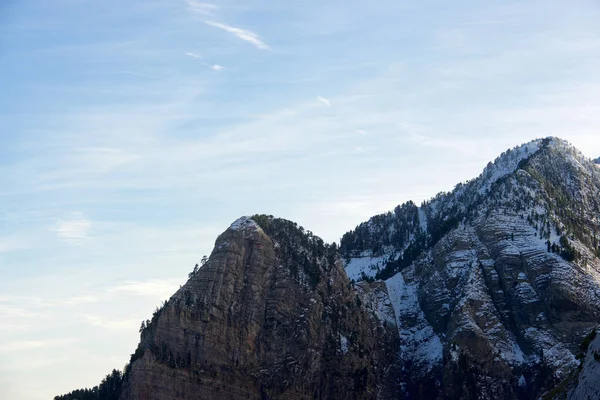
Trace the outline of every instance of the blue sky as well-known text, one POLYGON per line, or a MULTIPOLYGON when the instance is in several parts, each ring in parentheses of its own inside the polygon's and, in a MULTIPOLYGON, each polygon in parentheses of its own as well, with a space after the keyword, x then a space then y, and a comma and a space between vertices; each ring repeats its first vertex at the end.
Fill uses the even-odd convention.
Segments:
POLYGON ((600 6, 595 1, 311 1, 220 1, 210 4, 187 0, 55 0, 49 1, 11 0, 0 3, 0 370, 2 398, 35 400, 96 383, 113 368, 123 367, 137 343, 139 322, 185 281, 186 275, 203 254, 209 254, 216 236, 241 214, 266 213, 293 219, 331 242, 366 218, 408 200, 421 201, 476 175, 502 151, 537 137, 553 135, 567 139, 592 158, 600 155, 600 6))

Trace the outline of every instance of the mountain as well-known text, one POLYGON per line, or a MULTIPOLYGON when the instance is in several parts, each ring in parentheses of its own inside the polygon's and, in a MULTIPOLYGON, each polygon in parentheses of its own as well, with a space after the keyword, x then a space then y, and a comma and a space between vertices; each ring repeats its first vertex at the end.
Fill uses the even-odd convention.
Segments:
POLYGON ((597 164, 600 164, 600 157, 598 157, 598 158, 593 161, 597 164))
POLYGON ((412 203, 407 203, 386 214, 376 216, 344 235, 340 247, 349 276, 355 280, 383 279, 396 312, 395 316, 402 344, 399 359, 403 373, 400 378, 409 398, 419 398, 420 382, 435 382, 438 393, 448 398, 467 398, 467 394, 479 399, 510 398, 534 398, 568 375, 579 363, 575 358, 579 344, 600 320, 600 266, 598 241, 600 205, 600 170, 577 150, 560 139, 546 138, 509 150, 487 166, 478 178, 458 186, 450 193, 442 193, 419 207, 412 203))
MULTIPOLYGON (((310 399, 535 399, 561 393, 577 393, 574 382, 589 381, 595 372, 585 365, 579 373, 580 359, 595 357, 580 345, 600 323, 600 220, 600 168, 565 141, 555 138, 540 139, 504 152, 477 177, 418 206, 411 202, 396 207, 392 212, 373 217, 342 237, 339 245, 326 243, 297 224, 270 216, 242 217, 220 236, 207 263, 190 275, 190 280, 142 325, 141 340, 120 381, 104 399, 310 399)), ((68 395, 55 398, 61 400, 79 398, 68 395)))

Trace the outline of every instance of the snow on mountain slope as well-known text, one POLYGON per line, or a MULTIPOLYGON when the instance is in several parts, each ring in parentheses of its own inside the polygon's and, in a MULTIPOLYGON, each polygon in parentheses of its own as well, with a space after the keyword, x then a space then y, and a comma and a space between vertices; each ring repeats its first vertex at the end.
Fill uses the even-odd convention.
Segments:
POLYGON ((377 257, 372 257, 370 252, 364 252, 360 257, 352 257, 345 265, 346 272, 351 280, 357 281, 364 280, 368 278, 374 278, 384 265, 385 266, 390 258, 397 258, 396 252, 392 250, 388 253, 377 257))

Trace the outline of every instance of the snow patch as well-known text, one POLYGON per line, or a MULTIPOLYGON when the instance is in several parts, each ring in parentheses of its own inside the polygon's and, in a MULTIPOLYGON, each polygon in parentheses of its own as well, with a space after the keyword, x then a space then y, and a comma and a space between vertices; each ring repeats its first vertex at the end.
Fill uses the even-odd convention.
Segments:
POLYGON ((348 340, 344 335, 340 334, 340 349, 343 355, 347 354, 348 352, 348 340))
POLYGON ((256 222, 249 217, 247 216, 243 216, 235 221, 230 225, 229 229, 234 230, 236 230, 249 229, 253 231, 257 231, 261 229, 260 228, 256 222))
POLYGON ((385 266, 390 258, 389 254, 384 256, 374 257, 367 256, 351 258, 345 267, 346 272, 349 278, 358 281, 363 279, 362 275, 372 278, 374 278, 378 271, 385 266))
POLYGON ((414 285, 406 283, 401 272, 384 282, 388 289, 390 300, 396 315, 397 325, 402 345, 401 344, 400 358, 412 362, 415 367, 425 371, 429 371, 436 365, 442 362, 443 354, 443 346, 440 339, 433 329, 428 323, 422 310, 419 305, 416 288, 414 285))
POLYGON ((423 208, 424 207, 419 207, 418 210, 419 223, 422 231, 425 232, 429 231, 428 230, 428 226, 427 217, 423 208))

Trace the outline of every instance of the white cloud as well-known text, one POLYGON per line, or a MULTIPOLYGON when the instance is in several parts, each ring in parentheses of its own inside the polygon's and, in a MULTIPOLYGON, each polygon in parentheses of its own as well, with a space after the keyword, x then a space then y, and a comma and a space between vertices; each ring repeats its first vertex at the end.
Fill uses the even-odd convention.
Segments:
POLYGON ((219 8, 216 5, 208 3, 202 3, 198 1, 194 0, 184 0, 187 5, 190 12, 196 16, 201 15, 212 15, 213 11, 219 8))
POLYGON ((211 69, 218 72, 219 71, 223 70, 225 67, 218 64, 215 64, 210 66, 211 69))
POLYGON ((185 55, 193 58, 199 59, 202 57, 198 54, 193 52, 186 52, 185 55))
POLYGON ((87 238, 92 225, 91 221, 85 218, 82 214, 75 213, 72 218, 65 220, 60 220, 58 221, 54 230, 58 237, 72 243, 76 244, 87 238))
POLYGON ((323 97, 319 96, 318 95, 317 99, 324 104, 329 107, 331 107, 331 102, 327 99, 323 97))
POLYGON ((271 50, 270 46, 265 43, 261 40, 260 36, 255 33, 251 31, 231 26, 217 22, 211 21, 205 21, 206 24, 220 29, 233 34, 240 39, 250 43, 254 45, 258 48, 262 50, 271 50))

